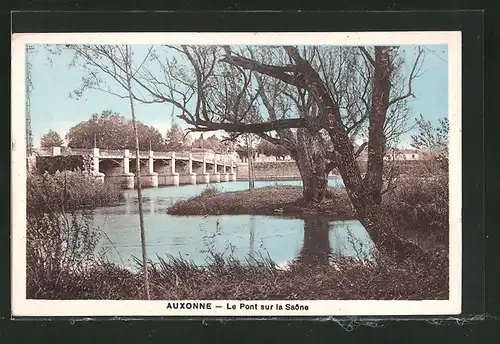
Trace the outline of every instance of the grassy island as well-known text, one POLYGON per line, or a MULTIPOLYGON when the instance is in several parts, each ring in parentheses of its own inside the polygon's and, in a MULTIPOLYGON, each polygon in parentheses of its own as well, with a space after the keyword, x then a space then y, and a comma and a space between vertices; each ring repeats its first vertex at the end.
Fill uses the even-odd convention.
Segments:
POLYGON ((208 187, 199 195, 189 199, 180 201, 171 206, 167 212, 172 215, 235 215, 239 214, 262 215, 273 215, 294 216, 299 217, 313 215, 320 215, 342 219, 355 219, 354 212, 344 188, 329 188, 326 199, 320 204, 315 206, 308 205, 303 202, 302 195, 302 188, 298 186, 282 186, 276 185, 257 189, 223 193, 219 193, 214 189, 208 187))

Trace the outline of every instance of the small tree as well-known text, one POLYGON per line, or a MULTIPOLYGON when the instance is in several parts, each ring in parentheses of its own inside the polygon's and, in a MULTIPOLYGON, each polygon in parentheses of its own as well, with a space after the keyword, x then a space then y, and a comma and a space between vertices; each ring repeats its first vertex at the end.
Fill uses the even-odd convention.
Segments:
POLYGON ((447 118, 438 120, 438 126, 434 126, 429 120, 425 120, 421 114, 420 118, 416 119, 417 129, 418 130, 417 134, 411 136, 412 140, 411 144, 415 149, 423 150, 433 159, 437 161, 442 169, 447 170, 448 168, 448 141, 449 123, 447 118))
POLYGON ((174 123, 167 132, 166 135, 166 148, 169 150, 176 151, 181 149, 183 145, 184 137, 184 133, 182 128, 179 124, 175 123, 174 123))
POLYGON ((41 148, 59 147, 63 144, 63 140, 59 134, 53 130, 49 130, 49 132, 42 136, 41 141, 41 148))

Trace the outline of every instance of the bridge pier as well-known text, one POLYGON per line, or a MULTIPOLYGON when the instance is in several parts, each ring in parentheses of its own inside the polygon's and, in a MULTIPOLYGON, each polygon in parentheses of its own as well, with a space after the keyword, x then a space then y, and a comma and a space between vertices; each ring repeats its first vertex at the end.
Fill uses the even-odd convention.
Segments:
POLYGON ((231 162, 230 169, 230 181, 236 181, 236 174, 234 168, 234 164, 235 163, 231 162))
POLYGON ((227 173, 226 168, 226 163, 224 158, 223 167, 223 172, 222 176, 221 181, 228 182, 229 182, 229 173, 227 173))
POLYGON ((213 173, 210 177, 210 181, 212 182, 219 183, 220 181, 220 175, 217 170, 217 163, 216 158, 214 158, 213 169, 213 173))
POLYGON ((122 171, 120 183, 121 187, 125 189, 133 189, 134 187, 134 181, 135 177, 134 173, 130 173, 130 152, 127 148, 124 151, 124 157, 121 163, 122 171))
MULTIPOLYGON (((104 183, 105 174, 100 172, 99 169, 99 163, 100 159, 99 148, 94 148, 93 150, 93 154, 92 167, 94 178, 101 183, 104 183)), ((52 156, 56 156, 61 154, 61 148, 59 147, 52 147, 52 156)))
MULTIPOLYGON (((175 157, 175 152, 172 152, 171 155, 171 167, 172 181, 172 185, 177 186, 179 186, 180 182, 179 177, 179 173, 177 173, 175 168, 176 164, 175 157)), ((168 177, 167 180, 169 179, 168 177)))
POLYGON ((154 164, 153 151, 149 151, 147 167, 147 172, 145 175, 141 176, 141 185, 143 185, 146 187, 158 187, 158 173, 154 172, 154 164))
POLYGON ((196 173, 193 172, 193 158, 191 153, 189 154, 188 167, 188 176, 190 180, 190 184, 194 184, 193 185, 197 183, 196 173))
POLYGON ((203 156, 202 169, 202 173, 197 175, 196 177, 198 185, 199 184, 209 184, 210 182, 210 175, 211 174, 207 173, 206 166, 206 155, 203 156))

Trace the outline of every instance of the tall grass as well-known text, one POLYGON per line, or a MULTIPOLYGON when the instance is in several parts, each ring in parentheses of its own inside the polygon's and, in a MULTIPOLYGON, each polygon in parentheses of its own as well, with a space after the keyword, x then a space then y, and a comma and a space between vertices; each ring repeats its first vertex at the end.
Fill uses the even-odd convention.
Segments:
MULTIPOLYGON (((299 262, 293 262, 285 269, 277 267, 273 261, 263 256, 252 258, 246 261, 239 261, 230 255, 224 256, 216 254, 201 266, 180 257, 169 256, 158 257, 156 262, 148 261, 151 299, 158 300, 212 300, 216 299, 263 300, 423 300, 448 298, 448 277, 446 265, 423 265, 409 260, 399 264, 390 259, 380 256, 376 263, 368 263, 346 258, 338 258, 327 264, 307 264, 299 262)), ((137 272, 116 265, 104 262, 89 267, 76 273, 64 273, 57 284, 46 280, 36 294, 36 298, 57 299, 121 299, 136 300, 142 298, 143 288, 142 284, 143 264, 142 259, 137 259, 137 272)), ((34 293, 30 290, 28 297, 34 293)))
POLYGON ((431 236, 443 242, 447 242, 449 229, 449 175, 439 167, 433 164, 428 164, 419 169, 413 170, 399 178, 396 188, 384 195, 383 202, 384 216, 389 219, 394 227, 407 232, 412 231, 421 235, 431 236))
POLYGON ((28 174, 27 179, 27 210, 28 214, 58 212, 79 209, 89 207, 89 208, 108 205, 116 203, 123 199, 123 193, 118 187, 112 184, 104 184, 96 181, 94 177, 85 172, 79 171, 68 171, 60 172, 58 171, 53 174, 46 173, 42 174, 28 174))
POLYGON ((94 215, 93 208, 98 205, 111 204, 120 200, 122 195, 120 190, 100 183, 84 172, 58 172, 54 174, 27 174, 27 217, 26 240, 27 278, 27 290, 29 295, 34 296, 48 285, 54 287, 60 283, 65 283, 63 276, 87 273, 89 265, 94 264, 99 257, 95 252, 96 246, 100 238, 100 230, 93 225, 94 215))

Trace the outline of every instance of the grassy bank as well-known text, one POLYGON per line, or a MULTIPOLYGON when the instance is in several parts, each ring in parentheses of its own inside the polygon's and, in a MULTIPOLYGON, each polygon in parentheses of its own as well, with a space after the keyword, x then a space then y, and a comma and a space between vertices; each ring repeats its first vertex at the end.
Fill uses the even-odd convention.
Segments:
MULTIPOLYGON (((257 299, 278 300, 412 300, 448 299, 448 271, 446 258, 441 257, 427 265, 420 265, 410 261, 400 264, 396 264, 390 260, 380 259, 377 265, 364 265, 356 261, 340 260, 331 265, 316 265, 294 264, 287 269, 279 269, 271 262, 261 259, 258 264, 243 264, 230 259, 214 259, 207 267, 199 267, 186 261, 170 258, 151 266, 149 271, 151 299, 160 300, 205 300, 212 299, 253 300, 257 299)), ((135 272, 111 264, 105 263, 74 272, 65 271, 60 274, 57 280, 27 281, 27 297, 35 299, 143 299, 143 280, 141 272, 135 272)))
POLYGON ((35 284, 41 287, 47 282, 52 283, 72 269, 84 269, 87 263, 95 258, 95 249, 102 233, 94 225, 94 207, 115 204, 122 200, 123 194, 121 190, 114 186, 100 183, 92 176, 82 171, 67 172, 47 173, 43 174, 29 173, 27 177, 26 215, 26 241, 27 285, 35 284))
POLYGON ((354 218, 354 213, 351 205, 344 190, 339 188, 330 188, 326 200, 316 207, 309 206, 304 203, 302 197, 302 187, 298 186, 285 186, 277 185, 257 189, 223 193, 217 193, 216 190, 209 187, 199 195, 187 200, 181 200, 170 207, 167 212, 173 215, 228 215, 239 214, 266 215, 305 216, 319 214, 345 219, 354 218))
MULTIPOLYGON (((151 299, 160 300, 205 299, 332 300, 397 300, 448 299, 448 260, 447 241, 442 239, 440 248, 429 246, 435 252, 427 262, 419 263, 411 257, 403 262, 397 263, 386 257, 378 257, 377 264, 363 264, 358 261, 343 259, 328 265, 295 262, 286 269, 278 267, 272 262, 262 258, 249 264, 239 262, 232 258, 212 255, 208 265, 201 267, 187 261, 170 257, 149 265, 151 299)), ((27 298, 35 299, 141 299, 143 295, 143 277, 140 268, 137 272, 109 263, 96 263, 95 247, 100 232, 92 224, 92 207, 101 202, 114 202, 120 199, 120 192, 105 196, 108 187, 78 174, 68 184, 68 174, 53 176, 38 177, 28 181, 28 216, 27 241, 27 298), (95 197, 80 188, 95 190, 105 198, 95 197), (50 202, 51 206, 43 206, 43 201, 50 202)), ((196 215, 238 214, 306 216, 318 214, 344 219, 353 217, 354 213, 344 189, 338 188, 329 189, 328 196, 323 203, 313 209, 302 202, 302 188, 292 186, 274 186, 259 189, 221 194, 209 187, 198 196, 175 204, 167 211, 171 214, 196 215)), ((433 179, 409 178, 400 180, 400 186, 384 195, 383 208, 389 223, 396 228, 421 233, 423 243, 428 243, 435 234, 447 239, 448 225, 447 221, 448 207, 447 178, 440 176, 433 179)))

